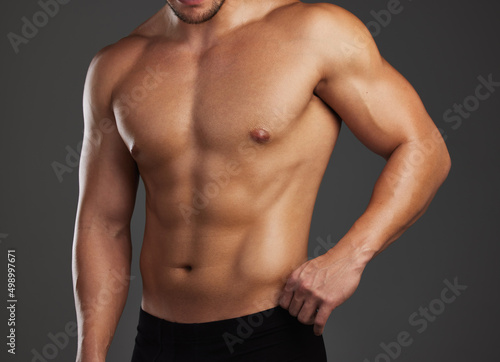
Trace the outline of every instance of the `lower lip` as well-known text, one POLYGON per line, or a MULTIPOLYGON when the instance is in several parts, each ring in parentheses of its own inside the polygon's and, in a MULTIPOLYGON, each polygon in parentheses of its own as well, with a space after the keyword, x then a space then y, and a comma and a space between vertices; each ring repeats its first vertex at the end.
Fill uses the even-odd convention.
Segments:
POLYGON ((177 0, 183 4, 188 5, 197 5, 203 2, 205 0, 177 0))

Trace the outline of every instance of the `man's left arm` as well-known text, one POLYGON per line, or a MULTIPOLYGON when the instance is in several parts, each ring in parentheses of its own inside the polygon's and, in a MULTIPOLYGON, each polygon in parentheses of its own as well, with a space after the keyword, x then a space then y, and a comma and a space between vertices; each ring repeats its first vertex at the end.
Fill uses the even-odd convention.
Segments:
POLYGON ((326 8, 316 25, 323 38, 318 49, 321 79, 315 89, 315 94, 336 111, 355 136, 372 151, 385 158, 387 162, 376 183, 367 208, 339 242, 325 254, 303 264, 290 275, 280 298, 280 305, 305 324, 314 324, 314 332, 318 335, 322 333, 327 320, 333 309, 340 305, 352 295, 357 287, 366 264, 396 239, 424 213, 438 189, 448 175, 451 163, 447 149, 441 135, 426 111, 419 97, 408 81, 381 57, 373 39, 364 25, 353 15, 335 6, 326 8))

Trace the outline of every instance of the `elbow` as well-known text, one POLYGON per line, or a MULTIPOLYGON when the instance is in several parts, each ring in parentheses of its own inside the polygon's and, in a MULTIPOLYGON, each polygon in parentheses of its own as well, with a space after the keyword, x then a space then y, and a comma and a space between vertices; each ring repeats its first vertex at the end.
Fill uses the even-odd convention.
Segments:
POLYGON ((444 144, 441 150, 440 149, 438 160, 437 175, 439 176, 440 182, 441 183, 443 183, 446 179, 447 178, 451 168, 451 158, 446 146, 444 144))
POLYGON ((445 178, 447 177, 451 169, 451 158, 447 150, 446 153, 446 159, 444 167, 446 171, 446 175, 445 178))

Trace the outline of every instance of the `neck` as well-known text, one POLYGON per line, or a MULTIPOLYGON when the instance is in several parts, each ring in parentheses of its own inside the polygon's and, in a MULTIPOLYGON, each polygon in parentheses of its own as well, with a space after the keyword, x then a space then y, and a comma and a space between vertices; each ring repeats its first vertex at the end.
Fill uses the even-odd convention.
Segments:
MULTIPOLYGON (((164 8, 164 17, 167 27, 168 36, 184 42, 196 48, 205 48, 215 44, 220 37, 245 24, 261 18, 278 6, 293 1, 291 0, 226 0, 218 11, 210 20, 197 24, 190 24, 185 22, 178 17, 167 3, 164 8)), ((198 7, 211 5, 212 0, 204 0, 198 7)), ((169 0, 175 5, 179 5, 178 0, 169 0)), ((197 11, 194 5, 192 10, 197 11)), ((183 10, 187 7, 185 4, 183 10)))

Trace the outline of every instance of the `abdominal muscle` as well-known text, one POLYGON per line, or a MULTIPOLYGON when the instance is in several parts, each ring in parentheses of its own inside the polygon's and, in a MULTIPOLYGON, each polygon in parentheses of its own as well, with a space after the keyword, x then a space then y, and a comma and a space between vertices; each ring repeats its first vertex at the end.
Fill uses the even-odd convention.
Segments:
MULTIPOLYGON (((219 213, 212 215, 209 209, 201 211, 204 221, 187 224, 181 218, 162 222, 156 213, 147 207, 145 232, 140 261, 143 289, 142 307, 146 312, 169 321, 183 323, 200 323, 237 317, 268 309, 277 306, 280 293, 292 271, 307 260, 307 246, 311 211, 306 205, 299 213, 290 211, 292 199, 285 196, 268 206, 265 210, 255 210, 250 207, 244 211, 245 223, 234 208, 228 209, 237 221, 233 225, 226 223, 222 226, 215 221, 223 216, 226 221, 231 217, 219 213)), ((225 203, 225 197, 221 197, 220 203, 225 203)))

